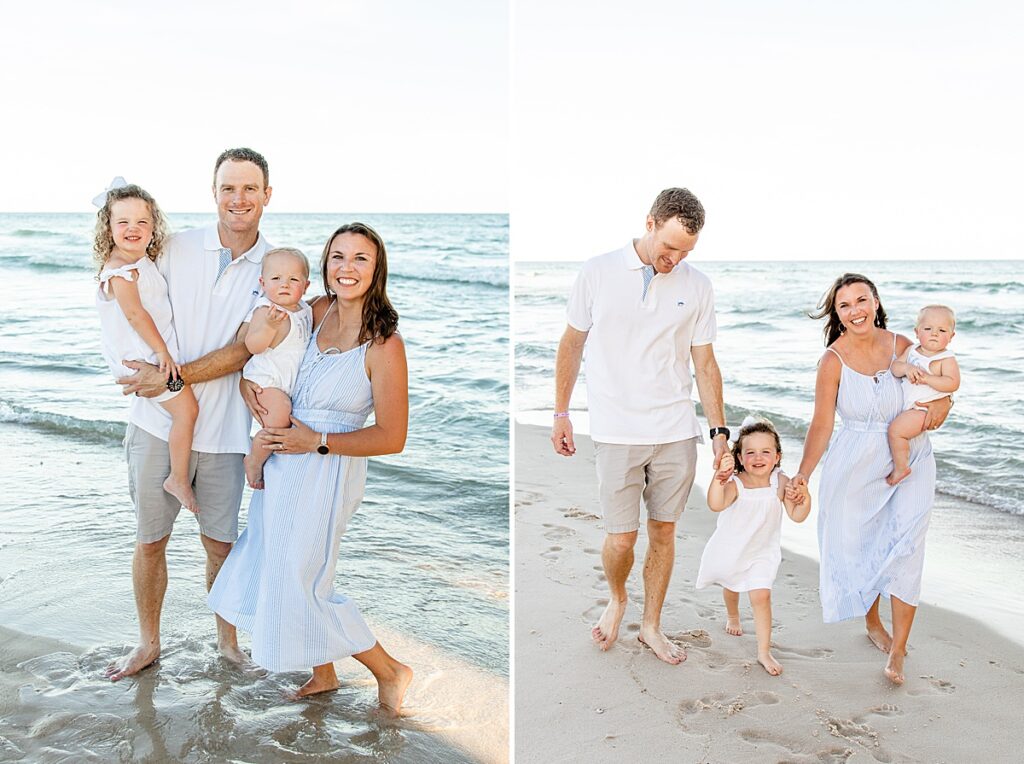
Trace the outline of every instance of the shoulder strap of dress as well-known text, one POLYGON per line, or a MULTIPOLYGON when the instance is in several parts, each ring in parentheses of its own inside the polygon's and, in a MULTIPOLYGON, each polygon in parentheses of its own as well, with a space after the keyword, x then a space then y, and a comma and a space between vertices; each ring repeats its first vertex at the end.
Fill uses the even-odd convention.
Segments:
POLYGON ((897 342, 897 336, 895 332, 892 333, 893 337, 892 358, 893 362, 898 358, 896 350, 897 342))
POLYGON ((772 472, 770 476, 770 487, 777 490, 779 485, 779 480, 780 468, 776 467, 772 472))
POLYGON ((741 493, 746 490, 741 480, 739 479, 738 474, 734 473, 731 477, 731 480, 735 482, 738 492, 741 493))
POLYGON ((841 364, 845 367, 846 365, 844 360, 840 353, 832 347, 828 346, 826 350, 831 352, 836 355, 836 357, 840 360, 841 364))
MULTIPOLYGON (((327 317, 328 317, 335 306, 337 299, 331 301, 326 312, 325 312, 320 321, 317 325, 313 333, 314 336, 317 336, 320 330, 326 321, 327 317)), ((326 299, 330 299, 329 295, 326 299)))
POLYGON ((114 277, 121 277, 128 281, 136 280, 131 271, 137 271, 140 266, 141 260, 114 268, 104 268, 99 275, 99 281, 101 285, 105 283, 114 277))

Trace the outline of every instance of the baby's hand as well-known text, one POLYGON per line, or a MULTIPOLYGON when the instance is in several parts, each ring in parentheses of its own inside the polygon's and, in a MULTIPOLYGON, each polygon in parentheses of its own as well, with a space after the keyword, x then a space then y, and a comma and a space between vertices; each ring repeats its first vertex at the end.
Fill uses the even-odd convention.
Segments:
POLYGON ((154 354, 156 355, 157 365, 161 373, 165 376, 171 374, 174 363, 172 358, 168 351, 164 351, 154 354))
POLYGON ((272 326, 277 327, 283 323, 287 316, 287 311, 273 304, 269 308, 266 317, 268 324, 272 326))
POLYGON ((732 453, 727 451, 720 459, 719 466, 715 474, 715 479, 719 482, 724 484, 731 476, 734 470, 735 465, 735 461, 732 453))
POLYGON ((912 383, 917 384, 921 382, 926 374, 926 372, 917 366, 909 365, 905 377, 912 383))

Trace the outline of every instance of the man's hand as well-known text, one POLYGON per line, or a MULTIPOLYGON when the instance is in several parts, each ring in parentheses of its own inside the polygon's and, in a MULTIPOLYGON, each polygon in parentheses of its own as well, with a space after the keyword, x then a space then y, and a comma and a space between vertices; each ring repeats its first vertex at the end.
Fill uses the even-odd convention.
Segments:
MULTIPOLYGON (((728 442, 724 435, 716 435, 712 440, 712 445, 714 457, 713 466, 716 471, 720 469, 722 458, 729 453, 728 442)), ((724 479, 728 480, 732 473, 731 468, 729 474, 724 479)))
POLYGON ((260 426, 264 427, 263 417, 269 412, 259 401, 257 396, 263 392, 262 388, 252 381, 242 378, 239 383, 240 392, 247 407, 250 413, 260 426))
POLYGON ((735 466, 734 458, 728 450, 718 458, 719 460, 714 479, 724 486, 731 478, 733 474, 735 466))
POLYGON ((951 396, 947 396, 933 401, 925 402, 915 402, 915 406, 926 408, 926 414, 923 427, 923 430, 936 430, 944 423, 951 409, 953 404, 951 396))
POLYGON ((568 457, 574 455, 576 450, 574 444, 572 423, 568 417, 556 417, 553 424, 551 438, 556 453, 568 457))
POLYGON ((124 395, 135 395, 148 398, 156 397, 167 391, 167 376, 161 373, 157 367, 145 362, 126 360, 122 362, 124 366, 136 370, 136 374, 116 379, 117 383, 122 385, 124 395))

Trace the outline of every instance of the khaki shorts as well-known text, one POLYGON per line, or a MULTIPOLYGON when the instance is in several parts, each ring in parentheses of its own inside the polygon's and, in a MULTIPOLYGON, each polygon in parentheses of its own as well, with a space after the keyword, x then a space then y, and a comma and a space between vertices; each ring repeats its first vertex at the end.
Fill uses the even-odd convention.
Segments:
POLYGON ((607 533, 626 533, 638 530, 640 522, 640 503, 642 498, 647 510, 648 519, 666 522, 676 522, 682 512, 695 477, 697 437, 665 444, 653 445, 626 445, 594 442, 599 488, 599 498, 607 533))
MULTIPOLYGON (((137 542, 152 543, 169 535, 181 507, 177 500, 161 487, 170 472, 168 443, 129 423, 124 442, 128 466, 129 488, 137 520, 137 542)), ((191 451, 189 471, 200 512, 197 516, 201 534, 217 541, 233 543, 238 536, 238 516, 244 484, 243 454, 230 453, 203 453, 191 451)))

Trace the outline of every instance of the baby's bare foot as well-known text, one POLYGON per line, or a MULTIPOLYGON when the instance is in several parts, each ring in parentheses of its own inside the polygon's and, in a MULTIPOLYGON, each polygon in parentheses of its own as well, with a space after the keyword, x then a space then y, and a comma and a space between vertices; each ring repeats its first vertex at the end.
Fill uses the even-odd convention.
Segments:
POLYGON ((911 469, 909 466, 904 469, 895 468, 886 479, 886 482, 891 486, 895 486, 911 474, 911 469))
POLYGON ((758 661, 771 676, 779 676, 782 672, 782 667, 774 657, 769 650, 763 653, 758 653, 758 661))
POLYGON ((627 601, 611 599, 608 603, 598 622, 592 629, 591 635, 594 642, 602 651, 606 651, 612 647, 618 638, 618 630, 625 612, 627 601))
POLYGON ((739 616, 727 615, 727 621, 725 629, 728 634, 736 636, 741 636, 743 633, 739 616))
POLYGON ((251 455, 247 455, 244 459, 244 467, 247 484, 252 488, 256 490, 260 490, 264 488, 263 473, 263 465, 251 455))
POLYGON ((187 481, 178 479, 171 475, 163 482, 163 489, 177 499, 183 507, 194 513, 199 513, 199 508, 194 494, 190 485, 187 481))

